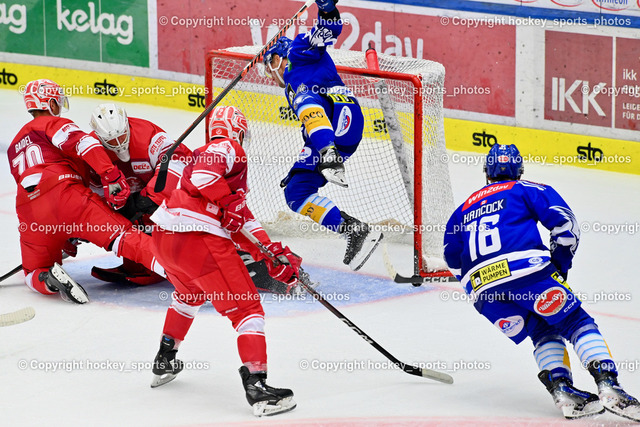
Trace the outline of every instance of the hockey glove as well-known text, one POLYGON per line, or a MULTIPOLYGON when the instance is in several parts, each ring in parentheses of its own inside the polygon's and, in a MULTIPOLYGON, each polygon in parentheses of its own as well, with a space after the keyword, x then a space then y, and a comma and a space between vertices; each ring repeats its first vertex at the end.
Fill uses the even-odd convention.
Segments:
POLYGON ((270 242, 264 246, 274 254, 278 261, 278 264, 268 259, 266 263, 269 273, 272 278, 285 283, 290 284, 296 283, 299 275, 299 270, 301 265, 302 259, 291 251, 288 247, 282 247, 281 242, 270 242))
POLYGON ((328 13, 332 11, 336 8, 335 4, 337 3, 337 0, 316 0, 317 5, 320 10, 326 13, 328 13))
POLYGON ((148 197, 142 194, 142 192, 136 192, 131 194, 123 208, 119 212, 133 223, 144 215, 152 215, 159 206, 148 197))
POLYGON ((231 233, 236 233, 242 228, 247 220, 250 216, 250 212, 246 204, 246 200, 243 193, 233 193, 221 198, 218 202, 218 204, 222 210, 221 226, 231 233))
POLYGON ((120 170, 115 166, 113 169, 101 176, 101 180, 104 192, 104 196, 106 200, 114 209, 118 210, 124 206, 130 194, 130 189, 124 176, 120 170))
POLYGON ((70 238, 64 242, 62 249, 62 255, 63 259, 67 258, 68 257, 76 257, 78 251, 77 247, 80 243, 79 239, 75 238, 70 238))

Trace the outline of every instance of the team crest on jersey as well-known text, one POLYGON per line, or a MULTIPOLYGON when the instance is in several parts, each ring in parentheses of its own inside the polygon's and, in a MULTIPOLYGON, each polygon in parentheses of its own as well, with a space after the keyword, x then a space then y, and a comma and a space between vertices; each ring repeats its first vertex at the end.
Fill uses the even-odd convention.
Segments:
POLYGON ((497 327, 508 337, 513 337, 519 334, 523 330, 524 326, 524 321, 523 317, 519 315, 514 315, 516 316, 511 316, 497 320, 494 324, 497 327))
POLYGON ((338 128, 336 131, 335 136, 338 137, 345 135, 348 131, 352 123, 352 114, 350 108, 344 106, 339 117, 338 124, 338 128))
POLYGON ((131 163, 131 167, 134 173, 141 174, 147 173, 152 171, 153 169, 150 163, 149 162, 141 161, 132 161, 131 163))
POLYGON ((565 305, 568 299, 567 295, 566 288, 562 287, 552 287, 539 295, 534 304, 534 309, 536 313, 546 317, 551 316, 559 312, 565 305))

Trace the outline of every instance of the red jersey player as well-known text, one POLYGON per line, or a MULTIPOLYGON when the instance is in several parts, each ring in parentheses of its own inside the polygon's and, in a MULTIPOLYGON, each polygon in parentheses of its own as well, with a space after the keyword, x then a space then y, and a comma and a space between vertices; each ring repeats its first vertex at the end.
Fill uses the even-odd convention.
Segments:
POLYGON ((279 243, 272 242, 254 219, 246 204, 247 182, 247 158, 241 145, 248 131, 247 119, 238 108, 228 106, 215 108, 210 119, 208 144, 194 151, 194 162, 186 167, 178 189, 174 190, 169 200, 161 205, 151 218, 159 227, 153 234, 157 257, 167 270, 167 276, 176 289, 166 316, 160 348, 154 362, 152 388, 173 380, 184 366, 176 357, 178 346, 184 339, 200 306, 209 300, 219 313, 229 318, 238 334, 237 347, 243 364, 240 371, 247 399, 257 416, 274 414, 291 410, 295 407, 292 390, 274 388, 266 385, 267 361, 264 327, 264 314, 257 291, 236 249, 234 242, 248 252, 256 259, 264 259, 258 249, 239 232, 243 227, 250 231, 274 253, 287 262, 277 265, 267 262, 272 276, 285 282, 297 279, 301 259, 279 243))
MULTIPOLYGON (((124 108, 112 103, 105 103, 95 108, 91 117, 90 124, 93 130, 91 135, 97 138, 107 150, 112 161, 124 175, 132 191, 126 205, 118 212, 142 227, 151 225, 147 219, 178 184, 184 168, 191 161, 192 153, 185 145, 179 145, 169 163, 167 182, 163 191, 157 194, 154 190, 156 171, 164 154, 175 141, 162 129, 149 121, 138 118, 128 117, 124 108)), ((124 257, 123 264, 115 268, 105 269, 93 267, 92 276, 105 281, 130 283, 140 285, 155 284, 165 279, 124 257)), ((96 186, 99 182, 99 178, 95 175, 93 181, 96 186)))
POLYGON ((94 138, 83 132, 70 120, 59 117, 62 110, 68 108, 68 102, 61 87, 51 80, 41 79, 27 83, 23 97, 27 110, 34 118, 17 133, 7 151, 11 172, 17 183, 16 211, 20 222, 20 241, 26 284, 32 289, 43 294, 59 293, 64 299, 78 303, 88 302, 87 292, 60 267, 63 247, 69 238, 82 238, 113 252, 149 266, 154 266, 158 273, 164 273, 152 254, 150 237, 132 229, 132 224, 120 215, 112 211, 102 199, 87 187, 90 167, 100 175, 106 202, 117 209, 124 205, 130 192, 124 176, 112 163, 101 144, 94 138))

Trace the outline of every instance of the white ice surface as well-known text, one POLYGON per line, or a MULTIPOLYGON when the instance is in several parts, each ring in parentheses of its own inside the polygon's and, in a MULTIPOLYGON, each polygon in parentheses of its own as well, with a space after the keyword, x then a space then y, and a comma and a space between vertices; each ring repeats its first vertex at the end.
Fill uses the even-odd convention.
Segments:
MULTIPOLYGON (((467 303, 453 300, 460 296, 456 284, 417 288, 388 281, 379 250, 358 274, 349 272, 341 263, 344 241, 283 239, 303 257, 313 277, 321 278, 321 290, 331 295, 344 314, 398 358, 407 363, 430 362, 432 367, 452 373, 454 385, 440 384, 392 369, 379 369, 387 360, 316 301, 266 301, 270 384, 294 389, 298 409, 274 418, 255 420, 246 402, 237 370, 240 364, 235 345, 236 336, 228 321, 207 308, 200 313, 180 350, 180 357, 191 366, 172 382, 153 391, 149 386, 152 375, 147 366, 138 372, 135 364, 150 364, 157 350, 170 285, 136 289, 99 283, 89 275, 91 265, 117 265, 118 261, 95 247, 82 244, 78 258, 65 263, 67 270, 83 283, 94 301, 81 307, 31 292, 23 283, 22 272, 0 283, 0 312, 10 312, 25 306, 35 306, 37 316, 27 323, 0 329, 0 425, 106 425, 141 426, 243 425, 561 425, 565 423, 543 386, 539 383, 530 340, 516 347, 467 303), (88 363, 124 363, 124 370, 90 367, 88 363), (46 363, 67 363, 68 369, 45 372, 46 363), (345 362, 336 372, 319 368, 328 362, 345 362), (453 372, 453 365, 468 365, 453 372), (301 368, 307 362, 317 368, 301 368)), ((584 232, 569 280, 574 289, 589 296, 584 306, 596 318, 616 360, 627 362, 619 377, 630 393, 640 396, 640 349, 639 234, 612 233, 584 232), (628 300, 592 302, 602 292, 628 300)), ((640 220, 640 177, 567 167, 527 165, 525 178, 553 185, 565 198, 582 224, 637 224, 640 220)), ((19 243, 14 205, 15 185, 6 161, 0 162, 0 240, 0 274, 20 264, 19 243)), ((0 89, 0 143, 4 148, 29 118, 17 93, 0 89)), ((149 118, 177 138, 195 118, 196 114, 127 103, 129 115, 149 118)), ((457 204, 484 184, 480 166, 450 165, 457 204)), ((69 116, 87 131, 89 114, 97 101, 72 98, 69 116)), ((399 271, 408 275, 411 268, 411 248, 390 244, 390 252, 399 271)), ((596 387, 571 353, 577 386, 593 391, 596 387)), ((627 424, 625 420, 606 414, 596 420, 570 422, 571 426, 627 424)), ((202 126, 188 140, 192 149, 202 141, 202 126)))

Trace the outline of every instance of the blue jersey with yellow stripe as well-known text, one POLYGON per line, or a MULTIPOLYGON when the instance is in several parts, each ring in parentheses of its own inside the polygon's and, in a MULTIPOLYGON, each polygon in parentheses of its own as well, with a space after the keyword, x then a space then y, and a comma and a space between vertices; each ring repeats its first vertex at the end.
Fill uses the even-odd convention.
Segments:
POLYGON ((552 263, 559 271, 568 271, 579 242, 579 228, 573 213, 561 196, 550 186, 520 180, 493 183, 472 194, 452 215, 447 224, 444 239, 446 261, 451 271, 462 283, 467 293, 474 295, 504 284, 526 283, 527 277, 546 268, 552 263), (551 231, 551 244, 549 249, 543 242, 537 226, 538 222, 551 231))

